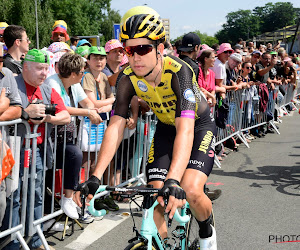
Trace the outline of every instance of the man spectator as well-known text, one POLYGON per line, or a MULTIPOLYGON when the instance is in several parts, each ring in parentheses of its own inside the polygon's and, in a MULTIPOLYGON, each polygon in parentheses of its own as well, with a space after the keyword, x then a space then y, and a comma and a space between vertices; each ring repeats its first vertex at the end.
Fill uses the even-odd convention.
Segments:
POLYGON ((200 37, 196 34, 191 32, 183 36, 182 43, 182 45, 181 45, 178 50, 182 53, 180 53, 179 58, 181 59, 190 65, 195 73, 196 79, 198 79, 199 75, 199 67, 197 62, 196 59, 200 49, 201 42, 200 37))
POLYGON ((77 47, 76 47, 78 43, 78 41, 81 39, 77 36, 73 36, 73 38, 72 36, 70 40, 71 42, 71 46, 70 46, 73 51, 75 51, 77 47))
MULTIPOLYGON (((6 121, 15 119, 20 118, 21 114, 21 100, 17 90, 17 85, 13 75, 11 71, 6 68, 3 68, 3 46, 4 45, 0 44, 0 87, 1 85, 0 94, 0 121, 6 121)), ((4 214, 6 207, 6 183, 4 178, 0 185, 0 227, 1 227, 4 214)), ((3 130, 2 133, 2 138, 6 138, 3 130)), ((0 166, 0 171, 2 170, 0 166)))
POLYGON ((263 83, 268 83, 266 84, 270 85, 271 89, 275 89, 274 85, 271 81, 270 76, 270 72, 274 66, 277 62, 277 60, 276 59, 272 59, 270 52, 266 52, 262 54, 260 62, 256 65, 256 80, 257 80, 263 83))
POLYGON ((226 85, 225 87, 227 91, 239 89, 242 89, 244 86, 241 78, 238 74, 238 68, 239 66, 242 62, 242 58, 241 54, 237 53, 232 53, 234 54, 231 54, 228 60, 225 64, 226 72, 226 85))
POLYGON ((212 67, 212 71, 213 70, 215 74, 216 84, 216 92, 220 92, 221 96, 224 98, 225 98, 226 88, 225 89, 226 83, 226 71, 225 64, 228 60, 228 59, 233 52, 233 49, 232 49, 230 44, 228 43, 222 43, 220 46, 218 51, 217 52, 217 57, 218 57, 215 62, 214 67, 212 67))
POLYGON ((121 70, 121 63, 123 59, 124 55, 124 52, 122 44, 118 41, 120 40, 113 39, 111 40, 109 40, 105 45, 105 50, 107 54, 107 60, 106 65, 102 72, 107 76, 109 77, 114 74, 121 70))
POLYGON ((53 28, 51 40, 54 42, 65 42, 69 40, 70 40, 69 36, 67 32, 67 25, 65 21, 61 20, 58 20, 54 23, 53 28))
MULTIPOLYGON (((42 217, 42 207, 43 173, 44 169, 43 162, 44 151, 42 153, 45 136, 45 132, 50 137, 51 125, 48 126, 48 131, 45 131, 45 122, 56 125, 63 125, 69 123, 71 119, 69 114, 64 105, 62 100, 55 90, 48 85, 43 84, 48 72, 49 66, 49 57, 45 51, 34 49, 29 51, 25 57, 23 65, 23 72, 16 79, 18 87, 18 91, 20 95, 23 109, 22 116, 23 119, 27 119, 32 124, 40 124, 37 132, 42 134, 37 139, 36 162, 35 194, 34 207, 34 219, 36 220, 42 217), (57 104, 56 108, 55 115, 45 114, 45 104, 57 104), (37 100, 41 100, 44 104, 36 104, 37 100)), ((19 213, 20 205, 21 182, 22 182, 24 168, 20 166, 19 181, 19 186, 13 197, 12 227, 17 226, 20 221, 19 213)), ((36 233, 32 238, 29 244, 30 248, 38 249, 42 249, 42 242, 36 233)), ((2 229, 7 229, 9 225, 9 205, 6 211, 2 229)), ((17 240, 10 242, 5 249, 19 249, 19 244, 17 240)), ((24 139, 25 131, 24 127, 21 126, 18 128, 18 132, 24 139)), ((24 164, 24 148, 22 146, 20 160, 21 164, 24 164)), ((9 204, 11 197, 8 197, 7 204, 9 204)), ((28 193, 30 193, 30 184, 29 186, 28 193)))
POLYGON ((261 56, 261 52, 258 50, 256 50, 251 53, 251 57, 250 62, 252 66, 251 67, 252 69, 250 75, 249 73, 250 81, 251 81, 255 82, 256 80, 256 65, 259 61, 261 56))
POLYGON ((10 69, 14 74, 16 76, 22 73, 22 69, 21 60, 22 55, 27 53, 29 49, 29 44, 31 43, 28 37, 25 29, 21 26, 13 25, 9 25, 4 31, 3 36, 5 43, 7 47, 8 51, 4 59, 4 67, 6 67, 10 69))
POLYGON ((3 35, 5 28, 9 26, 8 25, 6 22, 0 22, 0 42, 4 42, 3 35))

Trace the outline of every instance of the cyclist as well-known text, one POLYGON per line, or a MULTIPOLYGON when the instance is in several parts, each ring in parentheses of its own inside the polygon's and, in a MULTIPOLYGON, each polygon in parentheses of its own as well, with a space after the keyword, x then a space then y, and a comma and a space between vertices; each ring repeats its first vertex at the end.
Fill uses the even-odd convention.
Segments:
MULTIPOLYGON (((124 45, 124 49, 129 58, 129 65, 118 78, 118 87, 114 115, 111 119, 103 140, 95 172, 85 184, 93 195, 100 184, 100 179, 122 140, 129 106, 131 98, 136 95, 146 101, 159 120, 157 126, 155 135, 150 148, 146 173, 148 183, 157 188, 162 188, 162 193, 169 193, 169 199, 165 212, 169 212, 169 218, 172 218, 177 207, 181 207, 185 202, 185 194, 200 227, 199 235, 201 249, 217 249, 215 228, 211 225, 212 215, 212 204, 210 200, 204 193, 204 185, 212 169, 214 158, 214 143, 216 130, 215 123, 204 96, 198 86, 196 78, 191 67, 177 57, 169 56, 163 57, 165 30, 157 12, 146 6, 139 6, 131 9, 123 17, 120 37, 124 45)), ((163 238, 167 236, 167 229, 163 214, 164 199, 160 196, 158 200, 161 206, 156 207, 154 219, 160 233, 163 238)), ((76 202, 81 206, 79 195, 76 202)))

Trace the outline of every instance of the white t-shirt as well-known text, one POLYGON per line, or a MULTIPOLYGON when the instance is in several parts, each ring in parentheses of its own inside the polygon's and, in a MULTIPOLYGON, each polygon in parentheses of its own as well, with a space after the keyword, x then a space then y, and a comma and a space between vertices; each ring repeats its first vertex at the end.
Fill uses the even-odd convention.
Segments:
POLYGON ((223 64, 218 58, 215 60, 214 67, 209 68, 212 69, 215 74, 215 79, 223 79, 223 84, 226 85, 226 73, 225 64, 223 64))
MULTIPOLYGON (((46 84, 50 84, 50 86, 56 90, 58 94, 62 97, 63 100, 65 105, 70 107, 71 106, 70 97, 68 96, 61 80, 58 76, 58 74, 54 74, 46 79, 45 82, 46 84)), ((74 103, 76 108, 78 108, 78 103, 86 98, 87 98, 87 96, 84 91, 80 83, 77 83, 71 86, 71 87, 74 103)))

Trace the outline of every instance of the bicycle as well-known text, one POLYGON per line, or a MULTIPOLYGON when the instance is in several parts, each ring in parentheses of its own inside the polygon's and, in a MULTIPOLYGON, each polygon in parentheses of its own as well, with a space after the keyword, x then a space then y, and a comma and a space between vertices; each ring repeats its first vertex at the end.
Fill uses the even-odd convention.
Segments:
MULTIPOLYGON (((142 186, 132 187, 112 187, 101 185, 95 194, 105 191, 114 192, 127 193, 125 196, 133 201, 137 196, 143 195, 142 212, 143 212, 142 219, 142 224, 140 232, 137 230, 131 208, 130 211, 134 225, 133 229, 136 234, 136 236, 128 241, 129 245, 124 250, 138 250, 136 249, 145 250, 162 250, 166 249, 179 250, 194 250, 199 249, 199 230, 197 222, 190 210, 188 202, 180 210, 180 212, 176 211, 173 218, 180 224, 172 232, 174 243, 172 246, 167 242, 161 239, 155 224, 153 217, 154 208, 159 204, 154 195, 159 193, 160 189, 142 186), (179 244, 175 243, 179 240, 179 244), (132 193, 129 196, 128 193, 132 193)), ((96 210, 94 207, 94 197, 90 202, 88 209, 91 214, 95 216, 101 216, 105 214, 105 210, 96 210)), ((168 222, 168 228, 171 224, 170 220, 168 222)), ((213 220, 213 227, 214 225, 214 218, 213 220)))

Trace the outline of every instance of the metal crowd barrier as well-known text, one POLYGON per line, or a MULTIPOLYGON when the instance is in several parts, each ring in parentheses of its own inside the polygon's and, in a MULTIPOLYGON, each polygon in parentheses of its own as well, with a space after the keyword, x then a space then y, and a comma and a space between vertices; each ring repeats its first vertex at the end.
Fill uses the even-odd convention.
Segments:
MULTIPOLYGON (((280 105, 280 108, 285 111, 285 112, 289 117, 290 115, 290 111, 285 107, 288 105, 292 105, 292 107, 298 110, 299 109, 295 106, 294 101, 295 97, 300 94, 297 94, 298 91, 297 88, 294 88, 293 84, 289 83, 287 84, 283 84, 282 86, 285 92, 285 94, 283 100, 280 105)), ((298 82, 299 84, 299 79, 298 82)))
MULTIPOLYGON (((45 250, 49 248, 42 229, 42 223, 54 218, 60 218, 64 213, 57 201, 57 196, 62 198, 64 189, 65 163, 65 152, 67 141, 67 134, 66 129, 63 133, 63 151, 61 175, 57 176, 57 163, 56 154, 58 150, 58 130, 56 125, 53 130, 53 148, 51 154, 53 154, 52 177, 51 185, 46 186, 46 174, 47 156, 49 153, 49 145, 44 142, 43 149, 37 145, 38 129, 35 125, 33 133, 30 133, 29 124, 25 122, 27 133, 25 137, 26 141, 25 147, 26 157, 22 190, 22 203, 21 220, 20 225, 11 228, 0 233, 0 238, 10 235, 9 241, 17 237, 24 249, 29 249, 24 239, 24 232, 25 224, 30 227, 26 235, 30 239, 36 232, 43 243, 45 250), (27 201, 27 190, 30 149, 30 139, 32 139, 32 156, 31 167, 36 165, 37 148, 43 151, 42 201, 42 214, 41 218, 34 218, 34 209, 35 199, 34 190, 36 179, 31 177, 30 182, 30 200, 27 201), (50 201, 46 202, 46 194, 51 196, 50 201), (58 192, 55 183, 61 183, 58 192), (26 212, 26 204, 28 201, 29 206, 26 212)), ((145 175, 147 159, 155 129, 157 120, 151 111, 139 117, 135 132, 125 129, 124 134, 124 138, 114 158, 108 168, 107 173, 102 179, 102 183, 117 186, 121 186, 138 183, 145 184, 145 175)), ((252 106, 249 98, 247 97, 249 90, 240 90, 226 93, 229 103, 229 108, 228 121, 224 129, 218 128, 218 132, 216 140, 216 145, 221 143, 231 137, 238 136, 247 147, 249 146, 242 132, 269 122, 279 134, 279 132, 267 113, 274 113, 275 105, 278 89, 277 87, 275 91, 270 91, 270 96, 267 109, 264 113, 255 111, 254 103, 258 101, 256 97, 251 97, 252 106)), ((87 165, 84 173, 81 168, 79 180, 84 181, 89 178, 92 165, 91 161, 94 157, 97 163, 97 158, 99 139, 102 135, 98 133, 100 128, 98 124, 94 134, 90 133, 93 125, 89 124, 88 147, 85 151, 87 158, 87 165), (94 148, 92 151, 92 140, 96 141, 94 148)), ((73 144, 76 144, 82 151, 83 147, 83 126, 76 126, 73 136, 73 144)), ((30 176, 36 176, 36 168, 30 167, 30 176)), ((0 123, 0 126, 11 124, 20 123, 23 121, 19 120, 16 122, 0 123)), ((49 134, 45 133, 45 141, 47 142, 49 134)), ((106 194, 106 193, 97 194, 97 198, 106 194)), ((215 157, 215 162, 219 167, 220 164, 215 157)), ((49 125, 45 123, 45 132, 49 125)), ((65 232, 64 230, 62 240, 64 237, 65 232)), ((80 222, 75 222, 80 226, 80 222)), ((69 222, 66 220, 65 225, 69 222)))
POLYGON ((0 226, 2 224, 0 231, 0 241, 1 249, 13 240, 17 239, 20 243, 23 249, 30 250, 24 238, 25 234, 25 226, 28 222, 26 217, 27 211, 27 197, 29 174, 30 156, 31 152, 30 145, 30 140, 31 136, 30 127, 27 121, 22 121, 21 119, 13 120, 12 121, 0 122, 1 132, 1 146, 0 161, 1 159, 0 176, 2 173, 3 163, 4 157, 8 156, 4 154, 5 144, 6 142, 11 149, 15 164, 7 177, 2 180, 1 184, 3 188, 1 193, 6 195, 1 197, 1 205, 0 212, 5 217, 0 219, 0 226), (25 134, 23 135, 25 140, 24 145, 18 134, 18 125, 23 124, 25 128, 25 134), (20 205, 20 210, 14 212, 14 197, 20 205), (24 150, 24 161, 20 163, 21 150, 24 150), (23 175, 22 180, 19 180, 19 172, 23 170, 23 175), (14 221, 18 218, 19 222, 17 225, 13 225, 13 219, 14 221), (11 129, 9 133, 9 125, 11 129), (6 206, 5 208, 5 203, 7 200, 6 206))

